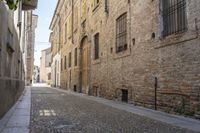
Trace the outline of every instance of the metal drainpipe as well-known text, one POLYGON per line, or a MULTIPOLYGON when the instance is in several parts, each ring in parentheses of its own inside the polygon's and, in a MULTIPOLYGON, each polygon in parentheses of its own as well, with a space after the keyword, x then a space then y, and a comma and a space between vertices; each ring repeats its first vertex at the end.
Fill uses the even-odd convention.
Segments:
POLYGON ((74 0, 72 0, 72 45, 74 42, 74 37, 73 33, 74 29, 74 0))
POLYGON ((154 107, 155 105, 155 110, 157 110, 157 89, 158 83, 158 79, 159 78, 155 77, 155 101, 154 105, 155 103, 154 107))

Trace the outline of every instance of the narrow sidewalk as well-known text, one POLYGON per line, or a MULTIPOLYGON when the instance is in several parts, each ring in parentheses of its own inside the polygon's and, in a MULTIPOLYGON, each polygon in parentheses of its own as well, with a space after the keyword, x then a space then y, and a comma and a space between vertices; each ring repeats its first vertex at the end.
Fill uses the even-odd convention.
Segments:
POLYGON ((85 99, 91 100, 105 105, 110 106, 117 109, 126 111, 137 115, 142 116, 155 120, 159 121, 175 126, 186 129, 192 130, 198 132, 200 132, 200 121, 195 119, 189 118, 182 116, 175 115, 166 113, 165 112, 157 111, 150 109, 149 109, 142 107, 135 106, 133 105, 120 102, 109 100, 97 97, 85 95, 85 94, 76 93, 71 91, 61 90, 62 89, 52 88, 59 91, 81 97, 85 99))
POLYGON ((31 104, 31 92, 30 87, 26 87, 22 95, 16 103, 6 114, 0 121, 0 132, 3 133, 17 133, 15 132, 22 133, 29 133, 30 114, 31 104))

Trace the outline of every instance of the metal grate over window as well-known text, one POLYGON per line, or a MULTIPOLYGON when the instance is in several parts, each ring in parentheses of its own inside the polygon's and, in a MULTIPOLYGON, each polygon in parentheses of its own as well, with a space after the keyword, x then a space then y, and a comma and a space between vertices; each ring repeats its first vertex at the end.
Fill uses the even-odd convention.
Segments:
POLYGON ((94 37, 94 51, 95 49, 94 53, 94 57, 95 61, 97 59, 99 59, 99 33, 97 33, 94 37))
POLYGON ((116 52, 121 52, 127 50, 127 13, 125 13, 119 17, 116 21, 116 52))
POLYGON ((78 63, 78 58, 77 60, 78 56, 77 58, 78 54, 77 51, 78 53, 77 48, 75 48, 74 57, 74 63, 76 67, 78 63))
POLYGON ((61 72, 63 69, 63 59, 61 59, 61 72))
POLYGON ((66 71, 67 67, 67 59, 65 55, 64 64, 64 68, 66 71))
POLYGON ((70 69, 71 65, 71 51, 69 54, 69 64, 68 66, 70 69))
POLYGON ((187 26, 186 11, 186 0, 161 0, 161 5, 163 21, 163 33, 162 33, 164 37, 170 35, 183 32, 187 30, 187 26))

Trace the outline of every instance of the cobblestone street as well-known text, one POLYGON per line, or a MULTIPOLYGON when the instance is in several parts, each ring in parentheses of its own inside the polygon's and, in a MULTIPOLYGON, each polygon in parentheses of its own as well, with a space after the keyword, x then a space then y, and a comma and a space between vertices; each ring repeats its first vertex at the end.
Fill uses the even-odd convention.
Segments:
POLYGON ((108 106, 97 102, 74 95, 67 93, 62 92, 57 90, 45 87, 32 87, 31 91, 32 95, 31 114, 31 125, 30 129, 31 133, 92 133, 138 133, 136 132, 143 133, 186 133, 190 133, 193 131, 183 129, 166 124, 158 121, 152 120, 148 118, 137 115, 108 106))

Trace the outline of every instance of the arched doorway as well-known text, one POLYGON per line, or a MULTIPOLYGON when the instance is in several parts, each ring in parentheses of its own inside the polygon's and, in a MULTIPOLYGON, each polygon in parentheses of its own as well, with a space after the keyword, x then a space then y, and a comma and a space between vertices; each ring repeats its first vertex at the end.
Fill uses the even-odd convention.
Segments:
POLYGON ((88 38, 86 37, 85 36, 81 42, 81 57, 80 55, 81 59, 81 76, 80 74, 81 78, 81 92, 87 94, 89 94, 90 80, 89 82, 90 78, 90 74, 91 58, 91 46, 89 42, 88 43, 88 38))

